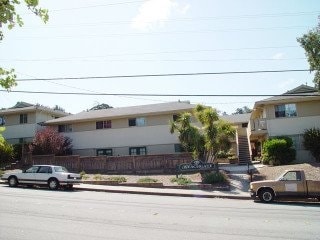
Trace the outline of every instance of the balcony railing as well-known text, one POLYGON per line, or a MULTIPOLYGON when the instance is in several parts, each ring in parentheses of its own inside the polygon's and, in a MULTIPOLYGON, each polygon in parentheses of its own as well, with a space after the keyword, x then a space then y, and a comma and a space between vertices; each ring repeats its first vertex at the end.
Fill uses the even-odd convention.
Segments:
POLYGON ((260 119, 251 119, 250 121, 251 131, 266 131, 267 129, 267 119, 263 119, 264 118, 260 119))

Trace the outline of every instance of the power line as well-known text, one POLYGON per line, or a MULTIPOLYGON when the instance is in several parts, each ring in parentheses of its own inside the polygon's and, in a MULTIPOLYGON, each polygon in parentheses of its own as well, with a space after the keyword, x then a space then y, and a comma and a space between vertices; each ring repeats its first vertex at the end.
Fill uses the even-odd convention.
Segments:
MULTIPOLYGON (((196 21, 200 21, 223 20, 243 19, 254 18, 262 18, 285 17, 293 17, 298 16, 315 15, 319 15, 320 11, 312 11, 310 12, 295 12, 289 13, 267 14, 263 14, 245 15, 223 16, 207 17, 185 18, 160 19, 158 21, 165 22, 175 22, 196 21)), ((129 24, 133 21, 122 20, 117 21, 107 21, 89 22, 72 24, 56 25, 48 25, 50 26, 39 25, 24 27, 26 29, 34 29, 34 27, 57 28, 80 27, 99 27, 102 25, 113 25, 129 24)), ((151 23, 152 21, 146 20, 145 23, 151 23)), ((92 7, 98 7, 102 5, 97 5, 95 6, 89 6, 92 7)), ((77 9, 86 8, 84 7, 80 7, 77 9)), ((51 12, 56 10, 50 10, 51 12)), ((105 4, 101 6, 106 6, 105 4)), ((139 2, 141 1, 136 1, 139 2)), ((64 9, 67 10, 69 9, 64 9)))
POLYGON ((28 40, 48 39, 50 40, 59 39, 70 40, 68 39, 77 40, 81 40, 87 38, 93 38, 126 37, 136 37, 151 36, 167 34, 207 34, 220 32, 224 33, 233 32, 246 32, 265 31, 269 31, 273 30, 278 31, 282 30, 303 29, 308 29, 313 27, 307 26, 279 26, 275 27, 267 27, 245 28, 234 28, 212 29, 203 30, 175 31, 150 32, 140 33, 113 33, 107 34, 91 35, 87 34, 81 35, 71 35, 49 36, 27 36, 16 38, 11 40, 28 40))
POLYGON ((19 82, 26 81, 49 81, 56 80, 54 81, 67 80, 72 80, 93 79, 106 79, 127 78, 137 78, 156 77, 160 77, 181 76, 188 76, 209 75, 221 75, 242 74, 252 74, 273 73, 298 72, 304 72, 311 71, 308 69, 287 69, 283 70, 268 70, 246 71, 239 71, 217 72, 210 72, 188 73, 179 73, 157 74, 148 74, 128 75, 124 75, 102 76, 95 76, 73 77, 67 77, 45 78, 39 78, 19 79, 15 80, 19 82))
MULTIPOLYGON (((165 94, 159 93, 159 94, 137 93, 95 93, 73 92, 62 92, 40 91, 17 91, 14 90, 9 92, 19 93, 38 94, 45 94, 66 95, 83 95, 104 96, 132 96, 153 97, 261 97, 282 96, 313 96, 315 95, 311 93, 309 94, 282 94, 278 95, 272 94, 165 94)), ((5 90, 0 90, 2 92, 8 92, 5 90)))
POLYGON ((192 53, 213 52, 234 51, 252 51, 266 49, 273 49, 294 48, 301 48, 297 45, 287 45, 285 46, 270 46, 254 47, 232 48, 209 49, 203 49, 187 50, 165 51, 154 52, 150 52, 122 53, 109 53, 105 55, 82 56, 72 57, 47 58, 33 59, 0 59, 0 61, 58 61, 86 59, 101 58, 113 57, 122 56, 132 56, 151 55, 166 54, 187 53, 192 53))

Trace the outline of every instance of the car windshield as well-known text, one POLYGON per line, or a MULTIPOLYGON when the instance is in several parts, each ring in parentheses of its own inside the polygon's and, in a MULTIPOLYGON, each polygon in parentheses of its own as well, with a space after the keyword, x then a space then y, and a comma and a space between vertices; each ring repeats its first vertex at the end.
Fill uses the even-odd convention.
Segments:
POLYGON ((55 172, 64 172, 68 173, 68 171, 65 167, 59 166, 55 166, 54 168, 55 172))

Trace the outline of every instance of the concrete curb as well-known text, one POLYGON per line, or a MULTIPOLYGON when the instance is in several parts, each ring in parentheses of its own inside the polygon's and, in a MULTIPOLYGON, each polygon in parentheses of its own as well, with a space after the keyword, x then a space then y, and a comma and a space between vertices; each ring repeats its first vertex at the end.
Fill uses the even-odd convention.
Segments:
MULTIPOLYGON (((248 200, 252 200, 248 192, 248 196, 240 196, 228 194, 207 194, 203 193, 199 194, 195 193, 188 193, 176 191, 177 192, 170 192, 162 191, 164 192, 154 191, 134 190, 131 186, 132 190, 125 189, 116 189, 98 188, 94 188, 79 186, 74 186, 74 190, 83 191, 107 192, 114 193, 136 194, 143 195, 147 195, 168 196, 188 197, 205 198, 224 198, 229 199, 248 200)), ((187 191, 191 191, 193 190, 189 190, 187 191)))

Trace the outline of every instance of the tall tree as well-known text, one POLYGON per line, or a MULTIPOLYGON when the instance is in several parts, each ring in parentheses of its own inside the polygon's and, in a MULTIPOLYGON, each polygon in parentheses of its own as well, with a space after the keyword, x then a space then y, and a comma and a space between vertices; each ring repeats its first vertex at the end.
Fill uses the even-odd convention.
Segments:
POLYGON ((99 104, 91 108, 90 110, 99 110, 104 109, 113 108, 113 107, 107 104, 103 103, 101 104, 99 104))
MULTIPOLYGON (((16 7, 21 4, 21 0, 0 0, 0 42, 4 37, 1 27, 6 26, 11 29, 17 25, 21 27, 23 23, 21 16, 16 12, 16 7)), ((0 67, 0 86, 8 90, 17 85, 16 84, 16 76, 13 69, 8 70, 0 67)), ((39 7, 39 0, 23 0, 27 8, 36 15, 40 17, 45 23, 48 21, 48 11, 39 7)))
POLYGON ((171 122, 170 131, 172 133, 177 132, 179 135, 179 139, 182 145, 187 151, 192 152, 194 158, 198 158, 204 161, 209 162, 213 162, 216 158, 217 153, 220 151, 228 151, 231 146, 230 138, 234 137, 235 133, 235 129, 228 123, 223 121, 220 119, 216 110, 210 107, 206 107, 202 105, 197 105, 192 114, 190 113, 184 113, 179 116, 176 120, 171 122), (197 126, 197 124, 192 122, 193 117, 202 126, 197 126))
MULTIPOLYGON (((310 69, 310 71, 314 71, 315 73, 314 81, 315 85, 319 90, 320 92, 320 22, 319 22, 318 26, 301 37, 296 39, 304 49, 305 50, 305 54, 309 63, 310 69)), ((320 20, 320 16, 319 19, 320 20)))
POLYGON ((237 108, 235 112, 231 114, 233 115, 242 114, 251 113, 252 112, 252 108, 251 110, 248 106, 245 106, 241 108, 237 108))

